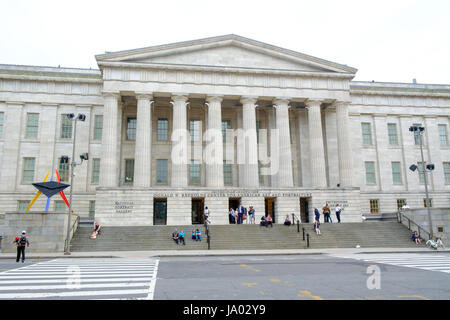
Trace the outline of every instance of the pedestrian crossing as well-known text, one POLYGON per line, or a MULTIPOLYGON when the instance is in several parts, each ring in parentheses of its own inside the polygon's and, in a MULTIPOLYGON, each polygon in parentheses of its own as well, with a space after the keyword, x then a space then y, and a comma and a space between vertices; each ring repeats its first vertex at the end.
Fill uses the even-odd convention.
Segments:
POLYGON ((352 254, 344 255, 338 254, 330 255, 335 257, 353 259, 369 262, 405 267, 416 268, 431 271, 438 271, 446 273, 450 273, 450 255, 423 254, 403 253, 399 254, 393 253, 387 254, 352 254))
POLYGON ((0 299, 49 299, 54 300, 58 299, 83 300, 91 299, 100 300, 144 299, 153 300, 159 261, 159 259, 121 259, 117 258, 103 259, 95 259, 79 258, 75 259, 63 258, 38 263, 0 273, 0 299))

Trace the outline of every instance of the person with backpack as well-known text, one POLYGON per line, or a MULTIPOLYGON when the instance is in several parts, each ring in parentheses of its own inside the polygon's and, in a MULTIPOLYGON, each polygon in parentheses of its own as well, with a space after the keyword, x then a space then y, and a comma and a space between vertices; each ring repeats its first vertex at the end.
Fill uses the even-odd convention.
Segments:
POLYGON ((16 237, 13 243, 16 243, 17 247, 17 255, 16 262, 19 262, 20 258, 22 258, 22 263, 24 263, 25 259, 25 246, 29 247, 29 242, 26 236, 26 231, 22 231, 22 233, 21 237, 16 237))

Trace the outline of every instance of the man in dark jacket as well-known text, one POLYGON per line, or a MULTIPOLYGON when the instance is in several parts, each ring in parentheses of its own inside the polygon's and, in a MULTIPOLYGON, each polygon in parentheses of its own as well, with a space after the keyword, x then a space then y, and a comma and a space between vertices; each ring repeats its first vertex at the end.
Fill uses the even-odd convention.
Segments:
POLYGON ((22 263, 24 263, 25 259, 25 246, 29 247, 29 242, 26 236, 26 231, 22 231, 22 233, 21 237, 16 237, 13 243, 16 243, 17 247, 17 255, 16 262, 20 262, 19 261, 22 256, 22 263))

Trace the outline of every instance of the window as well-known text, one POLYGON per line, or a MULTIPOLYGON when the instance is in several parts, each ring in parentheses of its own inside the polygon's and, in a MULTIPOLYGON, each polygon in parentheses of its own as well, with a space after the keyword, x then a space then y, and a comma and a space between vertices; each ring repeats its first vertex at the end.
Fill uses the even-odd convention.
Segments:
POLYGON ((448 138, 447 127, 445 124, 442 124, 438 125, 438 128, 440 140, 440 145, 443 146, 448 146, 448 138))
POLYGON ((39 114, 37 113, 27 113, 26 131, 25 138, 30 139, 36 139, 38 134, 39 118, 39 114))
POLYGON ((134 159, 125 159, 125 183, 130 183, 134 181, 134 159))
POLYGON ((261 170, 263 166, 261 162, 262 161, 258 161, 258 170, 259 184, 262 185, 264 184, 264 177, 261 173, 261 170))
POLYGON ((103 115, 95 115, 94 122, 94 140, 101 140, 102 138, 103 119, 103 115))
POLYGON ((67 114, 62 114, 61 117, 61 139, 71 139, 72 137, 72 120, 67 117, 67 114))
POLYGON ((375 169, 374 162, 365 162, 366 180, 366 184, 374 184, 376 183, 375 174, 375 169))
MULTIPOLYGON (((419 183, 425 183, 423 171, 423 165, 422 167, 423 163, 422 162, 418 162, 417 166, 418 166, 419 183)), ((426 175, 426 170, 425 173, 426 175)))
POLYGON ((377 199, 370 199, 370 213, 373 214, 378 214, 379 212, 379 200, 377 199))
POLYGON ((0 112, 0 137, 4 136, 3 135, 3 129, 4 117, 4 113, 2 112, 0 112))
POLYGON ((450 184, 450 162, 444 162, 443 164, 444 172, 445 182, 446 184, 450 184))
POLYGON ((389 144, 392 145, 398 145, 397 127, 398 126, 394 123, 389 123, 388 126, 388 130, 389 144))
POLYGON ((193 184, 199 184, 200 182, 200 165, 199 161, 195 160, 191 160, 190 167, 190 183, 193 184))
POLYGON ((89 201, 89 217, 90 219, 94 219, 95 217, 95 201, 89 201))
POLYGON ((190 120, 190 141, 196 142, 200 141, 200 133, 201 121, 199 120, 190 120))
POLYGON ((167 160, 157 160, 157 183, 166 184, 167 184, 167 160))
POLYGON ((22 178, 23 183, 32 183, 34 180, 35 162, 35 158, 24 158, 23 167, 23 180, 22 178))
POLYGON ((29 205, 30 203, 30 201, 24 200, 21 200, 17 201, 17 211, 20 212, 25 212, 25 211, 29 205))
POLYGON ((403 206, 406 205, 406 199, 397 199, 397 208, 398 210, 402 209, 403 206))
POLYGON ((232 164, 230 163, 226 163, 226 161, 224 161, 223 166, 224 184, 227 185, 232 185, 232 164))
POLYGON ((160 141, 168 141, 168 119, 166 118, 160 118, 158 119, 157 128, 157 140, 160 141))
POLYGON ((402 182, 401 171, 401 167, 400 162, 393 162, 391 163, 392 167, 392 175, 393 183, 396 184, 401 184, 402 182))
POLYGON ((67 182, 69 181, 70 167, 70 158, 68 162, 69 163, 61 163, 60 158, 59 160, 59 172, 60 180, 63 182, 67 182))
MULTIPOLYGON (((420 145, 420 131, 414 131, 414 144, 416 145, 420 145)), ((419 124, 413 124, 413 126, 417 126, 420 127, 423 125, 419 124)))
POLYGON ((429 207, 431 208, 432 206, 432 200, 430 197, 428 200, 429 206, 427 204, 427 199, 425 198, 423 199, 424 207, 429 207))
POLYGON ((96 158, 95 157, 92 161, 92 172, 91 183, 99 183, 100 167, 100 159, 96 158))
POLYGON ((228 142, 228 138, 229 139, 231 138, 227 136, 227 130, 230 130, 231 128, 231 120, 223 120, 222 123, 222 130, 223 142, 228 142))
POLYGON ((64 201, 54 201, 54 211, 57 212, 64 212, 66 209, 66 205, 64 201))
POLYGON ((365 145, 372 145, 371 128, 371 124, 369 123, 361 123, 362 131, 362 144, 365 145))
POLYGON ((259 143, 259 134, 261 127, 261 120, 256 120, 256 129, 257 139, 257 143, 259 143))
POLYGON ((136 118, 127 118, 127 123, 126 136, 126 140, 135 141, 136 139, 136 118))

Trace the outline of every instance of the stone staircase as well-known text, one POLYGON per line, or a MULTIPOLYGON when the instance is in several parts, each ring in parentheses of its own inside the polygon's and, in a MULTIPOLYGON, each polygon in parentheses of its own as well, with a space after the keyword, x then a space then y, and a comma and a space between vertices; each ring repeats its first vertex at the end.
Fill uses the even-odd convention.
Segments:
MULTIPOLYGON (((301 249, 307 249, 306 234, 303 242, 302 227, 310 236, 310 248, 354 248, 359 244, 361 248, 380 247, 412 248, 418 246, 410 240, 411 232, 402 225, 396 222, 385 221, 381 222, 376 222, 329 224, 322 223, 320 227, 322 235, 316 235, 311 224, 302 224, 298 233, 296 225, 289 226, 277 225, 268 228, 257 225, 244 224, 240 225, 210 225, 211 245, 211 250, 240 250, 301 249)), ((92 231, 92 226, 87 227, 83 226, 79 227, 71 243, 71 251, 77 252, 104 251, 141 251, 164 250, 208 250, 204 225, 187 226, 150 226, 120 227, 104 227, 102 235, 93 240, 89 237, 92 231), (175 228, 179 230, 183 229, 186 233, 186 245, 176 245, 171 238, 171 234, 175 228), (202 233, 202 242, 191 241, 191 232, 194 227, 200 229, 202 233)))

